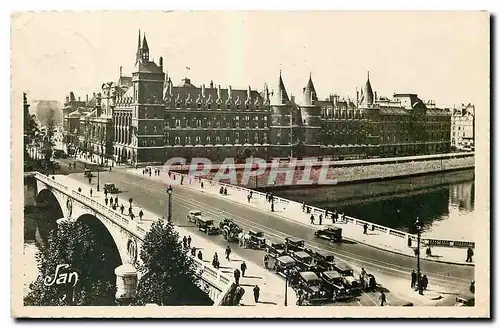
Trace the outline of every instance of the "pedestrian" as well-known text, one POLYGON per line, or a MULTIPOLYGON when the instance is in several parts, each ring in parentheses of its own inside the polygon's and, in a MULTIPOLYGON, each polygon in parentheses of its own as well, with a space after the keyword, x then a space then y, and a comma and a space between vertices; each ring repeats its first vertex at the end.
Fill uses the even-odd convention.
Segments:
POLYGON ((193 258, 196 254, 196 249, 197 248, 193 247, 191 249, 191 256, 193 256, 193 258))
POLYGON ((305 201, 303 201, 302 206, 302 211, 305 212, 305 201))
POLYGON ((239 285, 240 273, 241 272, 237 269, 235 269, 234 274, 235 282, 238 286, 239 285))
POLYGON ((108 193, 106 189, 105 188, 104 192, 106 199, 108 194, 108 193))
POLYGON ((128 210, 130 216, 131 213, 132 215, 132 207, 130 206, 128 210))
POLYGON ((365 234, 366 236, 367 232, 368 226, 366 223, 363 225, 363 234, 365 234))
POLYGON ((123 214, 124 210, 124 206, 122 203, 120 207, 121 214, 123 214))
POLYGON ((118 197, 116 196, 114 200, 115 205, 117 206, 118 204, 118 197))
POLYGON ((109 167, 109 172, 113 171, 112 170, 112 166, 109 167))
POLYGON ((227 191, 227 187, 224 187, 224 195, 226 195, 227 197, 228 192, 227 191))
POLYGON ((249 204, 250 202, 251 197, 249 193, 247 196, 247 200, 249 204))
POLYGON ((255 287, 253 289, 255 303, 258 303, 259 302, 260 290, 259 286, 257 285, 255 285, 255 287))
POLYGON ((428 281, 428 279, 426 275, 423 275, 422 280, 422 289, 425 290, 427 289, 428 281))
POLYGON ((108 203, 108 199, 106 196, 105 200, 105 204, 107 207, 108 203))
POLYGON ((198 255, 198 259, 202 261, 203 261, 203 258, 201 250, 199 250, 198 255))
POLYGON ((475 281, 471 281, 469 289, 470 292, 474 294, 475 292, 475 281))
POLYGON ((191 246, 191 242, 192 240, 190 234, 187 239, 187 244, 189 249, 191 246))
POLYGON ((142 208, 139 212, 140 221, 141 219, 142 221, 142 218, 144 214, 142 210, 142 208))
POLYGON ((205 188, 204 187, 204 183, 202 181, 201 183, 201 189, 205 188))
POLYGON ((253 196, 253 192, 254 191, 250 190, 250 198, 254 197, 253 196))
POLYGON ((322 225, 322 221, 323 217, 321 213, 319 216, 319 225, 322 225))
POLYGON ((92 198, 93 191, 91 187, 90 190, 90 195, 92 198))
POLYGON ((145 174, 145 170, 143 168, 142 172, 143 176, 145 174))
POLYGON ((185 236, 183 236, 182 243, 184 248, 187 248, 187 237, 185 236))
POLYGON ((271 205, 271 211, 274 212, 274 202, 272 202, 271 205))
POLYGON ((386 302, 386 296, 383 290, 382 289, 380 296, 380 306, 384 306, 386 302))
POLYGON ((311 224, 315 225, 314 224, 315 219, 313 214, 311 214, 310 219, 311 224))
POLYGON ((417 280, 417 275, 414 269, 411 273, 411 288, 413 289, 415 288, 416 278, 417 280))
POLYGON ((432 256, 432 252, 430 246, 428 246, 426 250, 426 256, 428 257, 432 256))
POLYGON ((91 176, 88 177, 89 184, 91 184, 91 176))
POLYGON ((410 234, 408 237, 408 242, 407 243, 408 247, 411 247, 412 246, 412 242, 410 234))
POLYGON ((264 256, 263 260, 264 264, 264 266, 266 269, 270 269, 268 267, 269 258, 269 255, 266 253, 264 256))
POLYGON ((247 266, 244 260, 241 264, 240 269, 241 269, 242 277, 246 276, 245 275, 245 272, 247 268, 247 266))
POLYGON ((466 262, 472 262, 472 260, 474 253, 471 247, 468 247, 467 250, 467 257, 466 262))
POLYGON ((82 190, 79 186, 78 191, 80 194, 82 190))
POLYGON ((149 177, 151 177, 151 170, 149 170, 149 177))
POLYGON ((133 213, 130 213, 130 217, 132 221, 134 220, 135 216, 133 213))
POLYGON ((225 251, 226 258, 229 262, 230 260, 231 249, 229 245, 228 245, 225 251))

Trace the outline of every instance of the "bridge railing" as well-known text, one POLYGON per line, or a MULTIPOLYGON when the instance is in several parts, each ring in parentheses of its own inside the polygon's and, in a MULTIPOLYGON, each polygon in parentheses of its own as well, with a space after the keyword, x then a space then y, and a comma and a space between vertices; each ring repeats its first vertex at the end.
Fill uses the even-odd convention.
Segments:
MULTIPOLYGON (((407 240, 408 238, 414 241, 417 241, 417 236, 412 234, 376 224, 349 216, 344 216, 344 220, 345 222, 361 226, 367 225, 369 229, 390 235, 399 238, 407 240)), ((197 177, 189 177, 185 174, 174 172, 170 173, 179 180, 182 175, 188 184, 190 178, 194 181, 198 180, 202 181, 206 184, 211 184, 217 186, 223 186, 229 190, 233 190, 237 192, 241 192, 248 193, 252 190, 252 195, 265 200, 265 194, 254 190, 243 187, 201 178, 201 180, 197 177)), ((421 238, 422 243, 432 246, 460 248, 475 247, 475 242, 460 240, 448 240, 436 238, 421 238)), ((327 211, 327 210, 305 204, 305 206, 310 208, 311 213, 317 215, 323 215, 324 218, 327 218, 327 213, 329 218, 333 215, 332 211, 327 211)), ((274 197, 275 203, 285 205, 283 206, 303 207, 300 203, 279 197, 274 197)))

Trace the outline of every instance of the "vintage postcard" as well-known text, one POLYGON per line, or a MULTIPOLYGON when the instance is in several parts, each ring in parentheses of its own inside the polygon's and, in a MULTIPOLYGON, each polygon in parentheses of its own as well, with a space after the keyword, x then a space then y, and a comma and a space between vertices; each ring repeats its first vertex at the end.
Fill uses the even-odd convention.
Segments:
POLYGON ((12 182, 12 315, 16 317, 119 317, 135 318, 266 317, 340 318, 419 317, 488 318, 490 314, 490 212, 489 208, 490 14, 484 11, 447 12, 237 11, 109 12, 16 12, 11 16, 12 182))

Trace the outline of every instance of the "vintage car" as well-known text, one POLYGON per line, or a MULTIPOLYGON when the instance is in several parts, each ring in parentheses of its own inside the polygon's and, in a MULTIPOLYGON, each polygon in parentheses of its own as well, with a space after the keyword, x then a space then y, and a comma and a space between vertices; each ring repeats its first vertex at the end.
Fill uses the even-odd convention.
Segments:
POLYGON ((320 271, 330 271, 334 270, 334 266, 335 262, 334 259, 334 255, 325 251, 316 251, 313 255, 313 257, 316 263, 317 269, 320 271))
POLYGON ((281 256, 285 254, 286 247, 285 244, 281 243, 271 243, 266 246, 267 248, 267 253, 272 256, 277 257, 281 256))
POLYGON ((469 292, 464 292, 456 297, 455 303, 454 306, 467 307, 471 307, 475 306, 475 295, 469 292))
POLYGON ((334 270, 338 272, 345 280, 346 286, 346 288, 350 290, 350 292, 360 292, 363 288, 359 280, 357 280, 354 276, 354 271, 347 263, 339 261, 337 261, 334 265, 334 270))
POLYGON ((286 256, 282 256, 275 258, 273 267, 275 272, 280 275, 284 277, 292 270, 296 269, 296 261, 292 258, 290 256, 284 255, 286 256))
POLYGON ((311 255, 304 251, 299 251, 297 252, 293 252, 291 253, 291 257, 297 262, 297 266, 299 267, 301 271, 314 271, 315 268, 313 259, 311 255))
POLYGON ((105 183, 104 186, 104 191, 108 193, 117 193, 118 191, 118 190, 115 185, 114 183, 105 183))
POLYGON ((323 292, 322 285, 322 280, 313 272, 309 271, 299 272, 299 288, 301 288, 304 293, 309 294, 309 299, 318 299, 322 298, 326 300, 326 294, 324 290, 323 292))
POLYGON ((327 295, 332 297, 336 300, 340 300, 345 299, 350 297, 349 291, 346 287, 345 279, 336 271, 327 271, 319 274, 321 278, 324 282, 324 287, 327 291, 327 295))
POLYGON ((87 177, 85 178, 92 177, 92 171, 89 169, 85 169, 84 172, 84 176, 87 177))
POLYGON ((202 217, 198 217, 197 220, 197 225, 199 230, 207 234, 208 235, 214 235, 219 233, 219 229, 214 225, 214 220, 207 218, 202 217))
POLYGON ((305 241, 301 239, 292 237, 286 237, 285 240, 286 250, 292 252, 301 251, 305 250, 305 241))
POLYGON ((259 231, 249 230, 248 235, 247 247, 253 249, 262 249, 266 248, 266 240, 263 232, 259 231))
POLYGON ((198 218, 200 218, 202 214, 202 212, 197 210, 190 210, 187 216, 187 220, 196 224, 198 220, 198 218))
POLYGON ((231 224, 220 225, 220 231, 221 231, 224 238, 227 242, 235 242, 239 241, 239 237, 242 232, 242 228, 240 227, 236 224, 233 223, 231 224))
POLYGON ((332 242, 338 242, 342 241, 342 228, 334 226, 328 226, 328 227, 316 231, 314 234, 316 237, 328 240, 332 242))

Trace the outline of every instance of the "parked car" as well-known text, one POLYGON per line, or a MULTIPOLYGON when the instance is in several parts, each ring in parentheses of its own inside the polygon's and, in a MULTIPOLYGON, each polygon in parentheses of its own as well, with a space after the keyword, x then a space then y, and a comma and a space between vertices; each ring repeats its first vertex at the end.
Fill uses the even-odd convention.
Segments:
POLYGON ((336 271, 327 271, 320 273, 321 280, 322 278, 324 282, 324 286, 327 291, 327 294, 332 297, 336 300, 346 299, 350 297, 344 278, 336 271))
POLYGON ((92 171, 89 169, 85 169, 84 172, 84 176, 87 178, 94 176, 92 175, 92 171))
POLYGON ((292 258, 290 256, 284 255, 286 256, 282 256, 275 258, 274 265, 274 271, 278 274, 284 277, 286 276, 286 272, 292 270, 296 269, 296 261, 292 258))
POLYGON ((471 307, 475 306, 475 295, 469 292, 464 292, 456 297, 455 306, 458 306, 471 307))
POLYGON ((305 250, 305 241, 301 239, 292 237, 288 237, 286 238, 285 239, 286 251, 288 252, 292 251, 291 252, 301 251, 305 250))
POLYGON ((293 252, 292 251, 291 256, 297 263, 297 264, 301 271, 314 271, 315 267, 313 263, 313 258, 307 253, 303 251, 299 251, 297 252, 293 252))
POLYGON ((322 285, 322 280, 313 272, 309 271, 299 272, 299 288, 301 288, 304 293, 309 294, 308 299, 326 299, 326 294, 324 290, 323 292, 322 285))
POLYGON ((328 227, 318 230, 313 234, 317 237, 328 240, 332 242, 338 242, 342 241, 342 228, 334 226, 328 226, 328 227))
POLYGON ((271 243, 266 246, 267 248, 267 253, 272 256, 278 257, 280 256, 285 255, 285 248, 286 248, 285 244, 281 243, 271 243))
POLYGON ((264 249, 266 246, 266 240, 264 236, 264 233, 261 231, 250 230, 248 234, 249 237, 248 242, 248 247, 252 249, 264 249))
POLYGON ((104 186, 104 191, 110 193, 117 193, 118 191, 118 190, 115 185, 114 183, 105 183, 104 186))
POLYGON ((345 279, 346 287, 346 288, 350 290, 350 292, 360 292, 362 288, 360 281, 355 278, 353 269, 347 263, 338 261, 334 264, 334 269, 345 279))
POLYGON ((198 229, 208 235, 214 235, 219 233, 219 229, 214 225, 214 220, 208 218, 200 217, 197 219, 197 223, 198 229))
POLYGON ((200 218, 203 212, 196 210, 192 210, 188 212, 187 219, 188 221, 196 224, 199 217, 200 218))
POLYGON ((313 255, 313 257, 316 263, 317 269, 320 271, 329 271, 334 270, 334 266, 335 262, 334 259, 334 255, 325 251, 316 251, 313 255))

